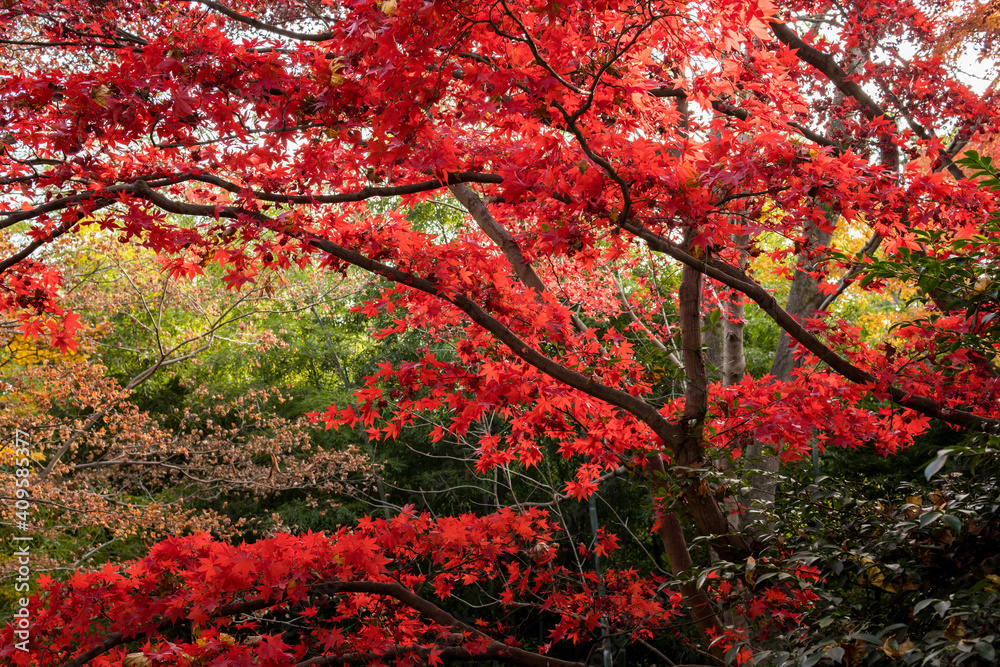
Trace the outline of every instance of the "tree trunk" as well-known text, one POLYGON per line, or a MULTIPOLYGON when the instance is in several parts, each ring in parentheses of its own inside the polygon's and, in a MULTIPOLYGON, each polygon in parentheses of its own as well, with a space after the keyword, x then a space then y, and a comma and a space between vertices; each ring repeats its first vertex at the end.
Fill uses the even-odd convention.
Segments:
MULTIPOLYGON (((746 373, 746 364, 744 346, 744 334, 745 322, 744 295, 734 290, 727 290, 722 299, 722 339, 722 382, 724 386, 731 386, 741 381, 746 373)), ((748 262, 746 252, 741 250, 739 264, 741 270, 746 270, 748 262)), ((745 246, 748 239, 744 236, 733 240, 741 246, 745 246)))
POLYGON ((708 406, 707 376, 703 354, 701 322, 701 301, 702 273, 686 264, 682 270, 682 277, 679 293, 679 313, 681 332, 682 359, 685 373, 685 402, 681 423, 684 434, 683 442, 674 451, 673 464, 690 469, 679 475, 688 508, 703 534, 710 537, 712 547, 724 558, 735 560, 747 556, 747 546, 740 536, 733 532, 727 517, 708 488, 699 471, 706 463, 703 428, 708 406))
POLYGON ((715 311, 706 312, 702 319, 702 334, 704 359, 706 364, 706 372, 712 381, 721 380, 724 365, 725 339, 724 308, 713 324, 711 317, 715 311))
MULTIPOLYGON (((687 605, 692 621, 703 636, 708 638, 719 637, 723 629, 707 595, 697 587, 694 581, 686 581, 679 586, 687 605)), ((693 564, 680 523, 674 513, 668 513, 661 518, 659 533, 671 566, 671 571, 675 576, 680 575, 690 568, 693 564)), ((723 650, 716 644, 708 649, 712 656, 721 663, 723 659, 723 650)))
MULTIPOLYGON (((775 475, 780 467, 778 458, 764 442, 754 439, 748 445, 744 453, 744 469, 749 487, 741 502, 746 509, 747 522, 752 522, 759 519, 762 512, 774 502, 777 481, 775 475)), ((798 320, 811 314, 820 303, 822 296, 818 288, 818 282, 809 275, 816 261, 809 258, 810 247, 825 246, 830 242, 830 234, 821 231, 813 224, 807 224, 803 234, 808 240, 798 259, 800 268, 795 271, 786 308, 787 312, 798 320)), ((788 381, 798 364, 791 345, 792 340, 785 332, 781 331, 770 373, 777 381, 788 381)), ((837 216, 840 214, 830 211, 827 216, 837 216)))

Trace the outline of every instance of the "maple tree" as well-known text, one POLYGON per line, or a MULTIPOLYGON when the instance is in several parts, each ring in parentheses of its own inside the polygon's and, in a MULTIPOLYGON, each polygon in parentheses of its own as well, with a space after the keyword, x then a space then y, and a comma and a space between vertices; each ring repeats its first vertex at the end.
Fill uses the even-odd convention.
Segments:
MULTIPOLYGON (((988 288, 996 272, 996 193, 967 178, 958 154, 973 142, 988 146, 997 133, 994 93, 978 94, 962 81, 940 47, 964 29, 958 5, 914 3, 595 1, 534 3, 511 0, 336 2, 37 2, 3 6, 3 245, 0 306, 22 334, 73 351, 80 322, 60 294, 63 285, 45 250, 86 226, 159 253, 166 276, 196 278, 217 263, 229 288, 239 292, 297 265, 369 272, 387 282, 359 311, 394 318, 381 337, 419 328, 427 344, 412 361, 384 365, 355 392, 356 401, 314 415, 328 427, 359 426, 373 439, 393 438, 425 413, 436 415, 435 439, 477 433, 478 470, 540 463, 543 442, 574 463, 575 476, 560 493, 586 500, 610 474, 633 475, 651 490, 658 533, 676 579, 668 597, 656 579, 609 568, 597 582, 550 563, 549 519, 535 511, 436 520, 411 512, 329 536, 280 537, 237 548, 200 537, 170 539, 134 565, 43 583, 33 653, 6 652, 16 660, 79 665, 89 660, 263 664, 499 659, 526 664, 566 664, 495 638, 503 629, 468 626, 428 599, 449 597, 452 587, 501 582, 503 604, 533 604, 560 617, 552 638, 582 640, 610 632, 641 641, 685 608, 701 634, 704 660, 746 662, 746 647, 767 633, 715 613, 712 585, 684 576, 693 563, 681 519, 726 563, 748 563, 763 545, 751 525, 774 491, 765 473, 818 447, 873 447, 886 455, 908 446, 935 420, 968 432, 999 433, 995 300, 988 288), (873 345, 832 311, 849 290, 885 288, 894 261, 928 313, 873 345), (770 375, 746 375, 741 327, 748 307, 758 308, 782 330, 770 375), (252 645, 220 630, 231 617, 271 608, 302 621, 308 631, 257 635, 252 645), (444 196, 469 216, 435 235, 408 216, 410 206, 444 196), (703 353, 702 322, 715 309, 722 336, 719 383, 710 378, 703 353), (764 255, 790 283, 784 307, 753 266, 764 255), (712 465, 750 480, 746 497, 709 485, 712 465), (949 280, 960 263, 985 286, 928 278, 926 269, 944 266, 949 280), (865 232, 864 245, 846 252, 834 233, 848 225, 865 232), (677 395, 662 392, 665 364, 678 367, 677 395), (660 277, 679 264, 677 289, 660 277), (70 617, 80 608, 91 610, 84 625, 70 617), (140 645, 140 655, 126 656, 125 642, 140 645)), ((817 574, 789 560, 778 569, 803 586, 765 587, 743 578, 749 616, 771 614, 777 628, 816 601, 808 586, 817 574)))

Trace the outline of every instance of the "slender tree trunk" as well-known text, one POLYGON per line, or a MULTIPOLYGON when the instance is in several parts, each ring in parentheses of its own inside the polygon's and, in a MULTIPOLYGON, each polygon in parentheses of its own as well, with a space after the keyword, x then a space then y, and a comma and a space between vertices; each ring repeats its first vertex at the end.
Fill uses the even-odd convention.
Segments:
MULTIPOLYGON (((819 291, 819 282, 810 275, 819 259, 815 249, 829 245, 831 236, 810 222, 805 225, 803 231, 805 242, 799 254, 785 310, 796 319, 801 319, 811 314, 823 302, 823 296, 819 291)), ((744 472, 750 489, 740 501, 747 509, 747 518, 751 521, 759 515, 758 508, 763 509, 774 502, 776 487, 775 475, 780 467, 778 457, 763 443, 755 439, 748 444, 744 454, 744 472)), ((788 381, 798 364, 792 348, 792 340, 783 329, 780 333, 770 372, 777 381, 788 381)), ((853 54, 854 58, 845 70, 851 75, 865 64, 870 56, 868 50, 856 49, 853 54)), ((835 226, 840 213, 829 207, 824 214, 831 227, 835 226)), ((843 129, 843 120, 834 120, 831 127, 834 135, 843 129)), ((844 94, 838 90, 834 97, 834 107, 843 101, 844 94)))
MULTIPOLYGON (((693 566, 693 561, 680 523, 674 512, 664 512, 660 517, 660 522, 657 532, 669 562, 672 573, 677 577, 693 566)), ((722 626, 709 599, 703 591, 699 590, 695 582, 687 581, 680 586, 680 590, 693 622, 703 637, 710 640, 721 633, 722 626)), ((647 477, 653 497, 654 503, 658 503, 657 496, 666 480, 666 472, 662 456, 654 455, 647 458, 647 477)), ((710 653, 721 663, 722 653, 714 650, 710 653)))
POLYGON ((682 422, 684 438, 680 446, 674 449, 673 464, 689 469, 681 482, 687 506, 703 534, 711 537, 711 545, 722 557, 735 560, 747 555, 747 546, 740 536, 733 532, 725 514, 708 488, 699 470, 707 463, 703 430, 708 407, 707 376, 703 354, 701 324, 701 300, 702 274, 696 269, 685 265, 682 270, 682 277, 679 293, 679 313, 681 332, 682 359, 685 373, 685 401, 682 422))
MULTIPOLYGON (((722 300, 723 307, 722 320, 723 339, 722 344, 722 382, 724 386, 730 386, 736 384, 742 380, 746 372, 746 363, 744 345, 745 311, 744 304, 744 295, 734 290, 727 290, 722 300)), ((748 263, 746 252, 741 250, 739 262, 740 269, 745 271, 748 263)), ((743 236, 733 240, 742 247, 747 243, 747 237, 743 236)))
MULTIPOLYGON (((702 635, 709 638, 720 636, 723 628, 707 595, 697 587, 694 581, 687 581, 679 586, 687 605, 692 621, 702 635)), ((674 513, 668 513, 662 517, 658 531, 669 559, 672 573, 676 576, 683 573, 693 565, 680 522, 674 513)), ((709 647, 710 654, 721 663, 723 659, 723 652, 719 644, 709 647)))
MULTIPOLYGON (((797 319, 801 319, 810 315, 822 303, 822 295, 818 290, 819 282, 809 274, 814 270, 818 258, 812 249, 828 246, 832 235, 820 230, 814 223, 807 223, 803 231, 806 242, 798 258, 798 264, 793 277, 785 310, 797 319)), ((793 371, 798 365, 793 353, 791 338, 782 329, 772 364, 770 374, 780 381, 786 381, 790 379, 793 371)), ((839 216, 839 211, 827 210, 826 219, 833 224, 839 216)))
POLYGON ((702 325, 703 353, 706 366, 706 372, 712 381, 717 381, 721 379, 725 353, 725 339, 724 310, 723 308, 713 323, 712 318, 714 311, 710 310, 703 314, 702 325))
MULTIPOLYGON (((746 362, 744 344, 745 318, 744 295, 734 290, 726 290, 722 300, 722 385, 731 386, 741 381, 746 373, 746 362)), ((730 526, 735 532, 741 530, 738 498, 728 493, 723 501, 723 506, 727 513, 730 526)), ((718 467, 728 476, 733 476, 734 462, 731 454, 723 452, 718 461, 718 467)), ((739 262, 740 269, 745 270, 748 263, 747 254, 741 251, 739 262)), ((746 244, 748 237, 742 236, 733 240, 741 246, 746 244)))

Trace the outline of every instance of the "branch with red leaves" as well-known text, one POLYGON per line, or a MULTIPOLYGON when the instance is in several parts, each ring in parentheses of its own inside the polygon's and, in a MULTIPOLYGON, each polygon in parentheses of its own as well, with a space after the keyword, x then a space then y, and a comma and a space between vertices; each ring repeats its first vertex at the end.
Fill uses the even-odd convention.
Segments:
POLYGON ((895 403, 951 424, 972 430, 992 434, 1000 433, 1000 419, 977 415, 961 410, 946 408, 929 397, 913 395, 886 383, 870 373, 856 366, 826 345, 786 312, 768 291, 738 268, 714 258, 701 259, 692 255, 664 237, 649 230, 637 223, 630 221, 622 226, 648 243, 653 250, 663 253, 746 295, 761 307, 780 327, 805 348, 843 377, 857 384, 870 386, 874 392, 883 392, 895 403))
MULTIPOLYGON (((102 656, 124 657, 125 645, 132 645, 132 654, 155 663, 246 661, 266 667, 371 662, 393 656, 402 660, 425 659, 433 665, 445 660, 492 660, 538 667, 580 667, 583 663, 552 658, 492 637, 490 623, 465 624, 427 597, 448 598, 458 589, 492 582, 501 589, 501 606, 522 603, 544 596, 554 639, 595 640, 592 630, 602 616, 615 629, 644 636, 678 616, 679 593, 665 589, 662 582, 642 580, 634 571, 607 571, 602 577, 574 574, 556 563, 557 549, 551 542, 555 526, 540 509, 519 513, 507 509, 482 517, 469 515, 436 520, 407 508, 391 520, 362 519, 357 528, 332 534, 280 535, 233 547, 203 534, 163 541, 141 560, 88 573, 78 573, 62 582, 42 576, 41 589, 32 599, 35 623, 28 653, 16 651, 11 641, 13 627, 0 628, 0 657, 21 664, 80 667, 102 656), (267 634, 268 623, 294 618, 296 629, 279 634, 267 634)), ((613 551, 614 539, 601 547, 613 551)))
MULTIPOLYGON (((699 465, 703 458, 701 444, 696 445, 696 451, 691 451, 692 441, 684 426, 668 420, 656 408, 640 398, 626 392, 607 386, 565 366, 539 352, 481 306, 462 294, 450 292, 435 281, 379 262, 328 240, 301 235, 302 240, 336 258, 397 283, 432 295, 450 303, 466 314, 471 320, 489 332, 519 358, 549 376, 577 390, 625 410, 650 428, 685 465, 699 465)), ((734 534, 716 502, 700 493, 694 485, 688 485, 685 490, 693 514, 703 534, 714 537, 718 550, 726 556, 737 560, 747 552, 747 546, 739 536, 734 534)), ((174 201, 139 182, 136 189, 136 195, 171 213, 196 216, 216 216, 234 219, 251 218, 270 228, 278 228, 278 222, 261 213, 230 207, 215 207, 174 201)))

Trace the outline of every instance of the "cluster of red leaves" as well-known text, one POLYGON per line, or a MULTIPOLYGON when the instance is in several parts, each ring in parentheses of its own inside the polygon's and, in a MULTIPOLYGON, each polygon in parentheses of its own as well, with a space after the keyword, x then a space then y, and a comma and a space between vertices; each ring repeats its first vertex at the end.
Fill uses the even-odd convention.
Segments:
MULTIPOLYGON (((51 346, 63 353, 75 352, 78 347, 78 332, 81 326, 79 315, 71 311, 67 311, 57 306, 53 305, 40 310, 47 314, 43 317, 22 312, 18 316, 19 322, 18 331, 27 338, 36 340, 43 335, 51 346)), ((20 292, 15 288, 15 295, 20 292)), ((13 297, 17 301, 19 296, 13 297)), ((37 287, 34 292, 37 296, 37 287)))
POLYGON ((867 408, 864 402, 872 396, 871 388, 847 382, 839 375, 813 367, 795 370, 792 381, 780 382, 769 376, 757 380, 748 376, 740 383, 727 387, 716 387, 714 410, 716 414, 710 423, 718 435, 712 443, 738 453, 746 443, 746 438, 753 438, 772 445, 786 462, 807 457, 814 443, 822 450, 831 447, 871 447, 884 456, 911 445, 915 437, 927 430, 931 419, 913 411, 895 407, 867 408))
MULTIPOLYGON (((614 166, 633 187, 633 213, 653 225, 675 215, 697 222, 712 214, 718 191, 768 192, 772 205, 790 213, 754 225, 794 238, 807 218, 824 228, 830 224, 817 200, 837 207, 849 220, 862 213, 873 227, 891 229, 903 208, 912 209, 910 223, 941 217, 942 193, 965 192, 939 175, 912 174, 903 188, 854 151, 823 151, 807 157, 785 137, 789 120, 805 118, 812 89, 823 87, 789 49, 774 45, 767 28, 777 9, 768 2, 661 3, 631 10, 649 21, 629 21, 621 4, 585 1, 544 7, 513 2, 510 15, 498 15, 490 3, 466 2, 450 6, 406 0, 396 3, 348 2, 321 42, 288 40, 279 50, 258 37, 244 37, 216 12, 195 20, 183 4, 156 10, 126 2, 54 9, 47 3, 24 2, 6 20, 15 37, 41 15, 39 30, 55 43, 85 34, 114 45, 113 27, 127 14, 146 37, 80 71, 48 62, 23 61, 4 83, 8 127, 39 156, 73 156, 46 173, 40 184, 67 186, 80 203, 59 214, 37 216, 33 235, 41 239, 111 203, 87 195, 138 178, 195 183, 190 200, 223 205, 259 190, 309 194, 309 188, 355 190, 370 180, 398 183, 423 175, 487 168, 502 176, 511 218, 528 222, 525 248, 536 244, 539 254, 556 255, 591 249, 605 234, 581 219, 622 209, 616 188, 579 147, 559 139, 560 108, 587 121, 587 141, 594 150, 615 149, 614 166), (647 92, 667 81, 682 87, 692 100, 706 106, 741 89, 754 93, 743 101, 750 117, 709 122, 702 141, 667 133, 679 117, 675 108, 653 103, 647 92), (615 85, 595 85, 592 96, 571 95, 565 83, 588 84, 599 70, 615 85), (617 55, 613 68, 602 62, 616 40, 639 39, 642 46, 617 55), (204 175, 224 171, 236 191, 218 190, 204 175), (450 53, 479 53, 477 58, 454 58, 447 72, 439 63, 443 44, 450 53), (689 81, 676 76, 700 56, 717 67, 693 67, 689 81), (263 136, 256 142, 245 122, 253 117, 263 136), (573 194, 574 204, 556 203, 547 196, 573 194), (667 67, 648 57, 651 49, 666 54, 667 67), (90 154, 97 145, 113 153, 109 160, 90 154), (587 20, 553 20, 561 11, 587 20), (92 185, 78 191, 70 183, 87 178, 92 185), (533 41, 508 38, 525 30, 533 41), (470 30, 476 24, 494 27, 492 32, 470 30), (374 128, 374 136, 364 137, 359 128, 374 128), (752 58, 741 51, 754 42, 752 58)), ((166 252, 214 246, 221 224, 199 229, 166 221, 161 214, 131 200, 124 215, 100 223, 166 252)), ((217 258, 229 265, 232 286, 252 280, 260 266, 288 267, 299 248, 276 242, 244 218, 238 225, 241 244, 217 258)), ((921 122, 931 132, 944 113, 985 118, 983 102, 958 84, 945 89, 915 86, 904 94, 920 96, 921 122)), ((913 58, 864 76, 922 82, 947 78, 939 62, 913 58)), ((31 277, 44 267, 21 261, 12 270, 29 282, 11 280, 7 311, 37 288, 50 295, 56 286, 31 277)), ((840 43, 817 42, 836 55, 872 39, 872 18, 860 7, 840 43)), ((746 231, 737 218, 715 215, 696 242, 724 247, 732 234, 746 231)), ((351 216, 305 220, 290 214, 288 228, 344 231, 357 223, 351 216)), ((899 1, 897 14, 910 21, 894 27, 927 40, 927 20, 915 6, 899 1)), ((936 145, 903 128, 895 141, 922 155, 936 145)), ((281 9, 264 2, 247 2, 241 10, 283 19, 281 9)), ((11 177, 30 182, 31 167, 10 162, 11 177)), ((375 240, 390 250, 406 242, 397 234, 375 240)), ((198 273, 198 264, 179 257, 176 271, 198 273)), ((949 203, 949 225, 963 224, 949 203)), ((865 126, 857 132, 866 137, 879 129, 865 126)))
MULTIPOLYGON (((558 381, 526 363, 480 327, 455 325, 442 311, 448 307, 425 293, 399 289, 382 296, 380 304, 369 302, 363 309, 374 313, 379 306, 400 316, 381 336, 419 326, 436 339, 457 341, 455 354, 435 353, 425 349, 419 359, 398 364, 383 363, 356 394, 358 406, 330 407, 319 418, 329 427, 365 425, 370 438, 394 437, 422 411, 441 415, 444 423, 431 431, 433 441, 450 434, 465 437, 473 426, 492 413, 504 419, 504 433, 482 435, 478 442, 479 470, 484 471, 516 461, 532 467, 541 459, 540 442, 552 441, 564 457, 587 456, 590 462, 580 467, 576 480, 567 483, 567 492, 574 497, 588 497, 596 488, 595 479, 619 466, 636 451, 657 449, 656 437, 625 412, 558 381)), ((487 304, 502 304, 503 313, 516 334, 541 346, 553 360, 604 385, 637 396, 649 392, 645 368, 637 359, 631 342, 612 328, 599 339, 594 329, 579 333, 573 330, 567 310, 548 294, 538 296, 547 308, 518 297, 508 276, 491 260, 475 261, 470 252, 451 275, 465 294, 482 294, 487 304)), ((438 262, 434 273, 447 285, 445 269, 438 262)))
POLYGON ((933 326, 911 324, 899 328, 878 347, 863 340, 860 329, 843 322, 832 323, 816 318, 809 321, 810 328, 822 334, 830 347, 843 353, 855 366, 871 374, 875 381, 858 385, 824 368, 812 355, 799 350, 804 363, 787 383, 766 376, 758 380, 748 376, 740 383, 727 387, 715 387, 712 425, 718 433, 716 444, 738 451, 745 438, 752 437, 774 445, 786 461, 805 457, 813 443, 822 448, 871 446, 884 456, 910 446, 930 425, 930 416, 906 408, 871 405, 886 398, 887 387, 894 385, 913 395, 934 397, 943 411, 959 409, 986 416, 1000 414, 1000 378, 980 359, 973 359, 970 351, 952 344, 976 323, 958 312, 939 317, 933 326))
POLYGON ((709 572, 706 578, 707 586, 721 603, 728 606, 733 613, 744 616, 749 623, 742 626, 724 628, 721 633, 713 633, 712 643, 717 645, 739 665, 747 663, 753 654, 748 645, 751 633, 756 641, 764 641, 771 635, 785 635, 801 631, 801 621, 820 598, 811 588, 820 580, 820 571, 816 568, 793 561, 783 563, 762 561, 769 571, 765 578, 773 582, 783 579, 781 583, 764 584, 762 580, 758 581, 757 563, 748 566, 746 572, 737 577, 721 578, 718 572, 709 572))
MULTIPOLYGON (((15 650, 11 625, 0 631, 1 657, 16 665, 56 665, 99 646, 95 665, 120 665, 128 652, 123 643, 130 642, 155 664, 293 665, 311 656, 368 656, 368 665, 399 658, 395 664, 419 664, 436 650, 461 648, 474 655, 498 648, 492 638, 456 620, 428 601, 478 589, 507 606, 544 601, 540 608, 555 623, 551 639, 581 641, 599 632, 602 618, 615 632, 649 634, 652 629, 666 626, 678 612, 679 595, 632 571, 610 571, 600 578, 592 574, 579 575, 558 564, 559 546, 551 543, 556 526, 540 509, 519 513, 506 509, 484 517, 466 516, 436 520, 408 509, 391 520, 363 519, 357 527, 332 534, 276 535, 252 544, 228 545, 203 534, 169 539, 157 545, 141 560, 92 572, 78 572, 62 582, 42 575, 39 592, 32 598, 31 653, 15 650), (273 635, 260 628, 275 619, 296 623, 301 631, 273 635)), ((601 549, 613 550, 615 540, 603 539, 601 549)))

